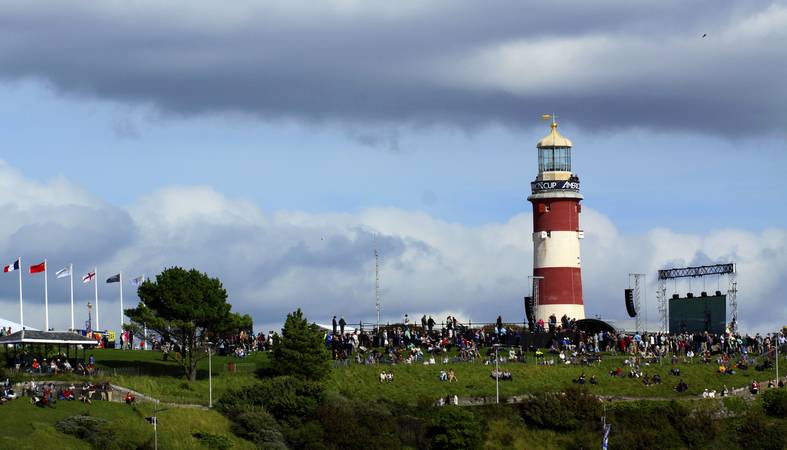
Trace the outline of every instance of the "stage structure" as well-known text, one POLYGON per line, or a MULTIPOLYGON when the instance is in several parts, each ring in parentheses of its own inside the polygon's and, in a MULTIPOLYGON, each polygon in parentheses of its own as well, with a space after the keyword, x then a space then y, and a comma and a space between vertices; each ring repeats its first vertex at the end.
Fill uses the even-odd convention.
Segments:
POLYGON ((582 198, 579 179, 572 171, 571 162, 572 142, 557 131, 558 125, 554 115, 545 115, 544 119, 552 119, 551 132, 537 143, 539 169, 537 177, 531 184, 531 194, 528 198, 533 207, 533 242, 534 250, 532 295, 534 300, 535 321, 543 320, 548 323, 549 316, 554 314, 558 321, 564 314, 569 318, 580 320, 585 318, 582 289, 580 262, 580 240, 585 236, 579 225, 582 198))
POLYGON ((736 332, 738 323, 737 304, 737 276, 735 263, 722 264, 692 267, 666 269, 658 271, 658 285, 657 289, 658 305, 661 322, 661 331, 666 332, 670 331, 670 318, 676 318, 668 312, 670 305, 675 305, 687 314, 694 309, 688 306, 684 307, 684 301, 702 303, 706 315, 718 310, 718 301, 725 298, 729 303, 731 316, 730 321, 730 331, 736 332), (720 278, 725 275, 727 279, 727 296, 722 295, 720 290, 716 290, 716 295, 708 297, 704 288, 699 298, 694 297, 691 287, 691 280, 696 278, 713 277, 720 278), (672 299, 668 299, 667 292, 667 281, 680 279, 686 277, 689 281, 689 291, 686 296, 682 298, 677 294, 673 295, 672 299))
POLYGON ((634 273, 629 273, 629 287, 632 293, 632 300, 635 312, 635 324, 636 332, 639 333, 647 330, 647 309, 646 290, 642 288, 645 284, 646 274, 634 273), (641 308, 641 303, 645 303, 645 309, 641 308), (633 288, 632 285, 632 279, 633 281, 633 288))

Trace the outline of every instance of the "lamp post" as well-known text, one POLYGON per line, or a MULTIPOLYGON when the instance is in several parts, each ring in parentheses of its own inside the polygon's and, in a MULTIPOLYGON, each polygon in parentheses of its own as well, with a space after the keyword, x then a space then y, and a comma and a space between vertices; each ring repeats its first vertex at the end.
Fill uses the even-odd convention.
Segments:
POLYGON ((88 312, 88 330, 85 331, 91 331, 92 333, 92 306, 93 306, 89 301, 86 306, 87 306, 88 312))
POLYGON ((207 342, 208 348, 209 370, 209 408, 212 408, 212 369, 211 350, 212 342, 207 342))
POLYGON ((495 350, 495 368, 496 390, 496 403, 499 404, 499 380, 500 376, 499 367, 498 361, 499 363, 498 352, 499 344, 495 343, 497 344, 494 344, 495 350))

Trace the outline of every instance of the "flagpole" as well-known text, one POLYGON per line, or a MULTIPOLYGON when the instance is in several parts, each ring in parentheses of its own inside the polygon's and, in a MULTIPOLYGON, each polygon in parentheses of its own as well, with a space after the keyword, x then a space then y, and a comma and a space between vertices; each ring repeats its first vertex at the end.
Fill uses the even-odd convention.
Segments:
POLYGON ((23 330, 24 329, 23 306, 23 300, 22 277, 22 261, 21 256, 18 259, 19 269, 18 267, 19 273, 19 288, 20 308, 20 324, 23 330))
POLYGON ((120 295, 120 330, 122 334, 122 329, 124 322, 123 298, 123 283, 122 272, 119 273, 120 295))
POLYGON ((75 330, 74 315, 74 294, 73 296, 74 291, 73 276, 74 275, 73 268, 73 264, 70 264, 69 268, 70 276, 70 291, 71 313, 71 330, 73 331, 75 330))
POLYGON ((47 258, 44 261, 45 285, 45 328, 47 332, 50 330, 49 324, 48 303, 48 269, 47 258))
POLYGON ((99 311, 98 288, 98 276, 97 267, 94 267, 94 283, 95 293, 96 315, 96 331, 101 331, 99 319, 99 311))

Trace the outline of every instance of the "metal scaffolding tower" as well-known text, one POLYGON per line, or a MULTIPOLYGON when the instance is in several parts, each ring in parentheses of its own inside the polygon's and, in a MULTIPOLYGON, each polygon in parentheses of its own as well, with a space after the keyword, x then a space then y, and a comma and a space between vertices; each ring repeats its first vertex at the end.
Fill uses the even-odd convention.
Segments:
POLYGON ((632 288, 633 292, 633 297, 635 309, 637 313, 635 317, 635 327, 637 332, 647 331, 647 312, 646 289, 642 289, 646 284, 646 274, 638 273, 629 273, 629 286, 631 289, 631 284, 632 278, 634 283, 632 288), (641 306, 641 301, 644 300, 644 312, 641 306))

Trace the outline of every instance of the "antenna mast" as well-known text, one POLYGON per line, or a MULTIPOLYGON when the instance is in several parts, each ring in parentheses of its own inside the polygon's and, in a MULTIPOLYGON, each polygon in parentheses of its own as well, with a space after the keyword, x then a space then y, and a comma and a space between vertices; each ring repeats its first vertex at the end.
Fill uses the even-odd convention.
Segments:
POLYGON ((374 241, 375 270, 375 292, 376 310, 377 328, 379 333, 380 317, 381 307, 379 291, 380 287, 379 266, 379 253, 377 247, 376 240, 376 236, 375 234, 374 241))

